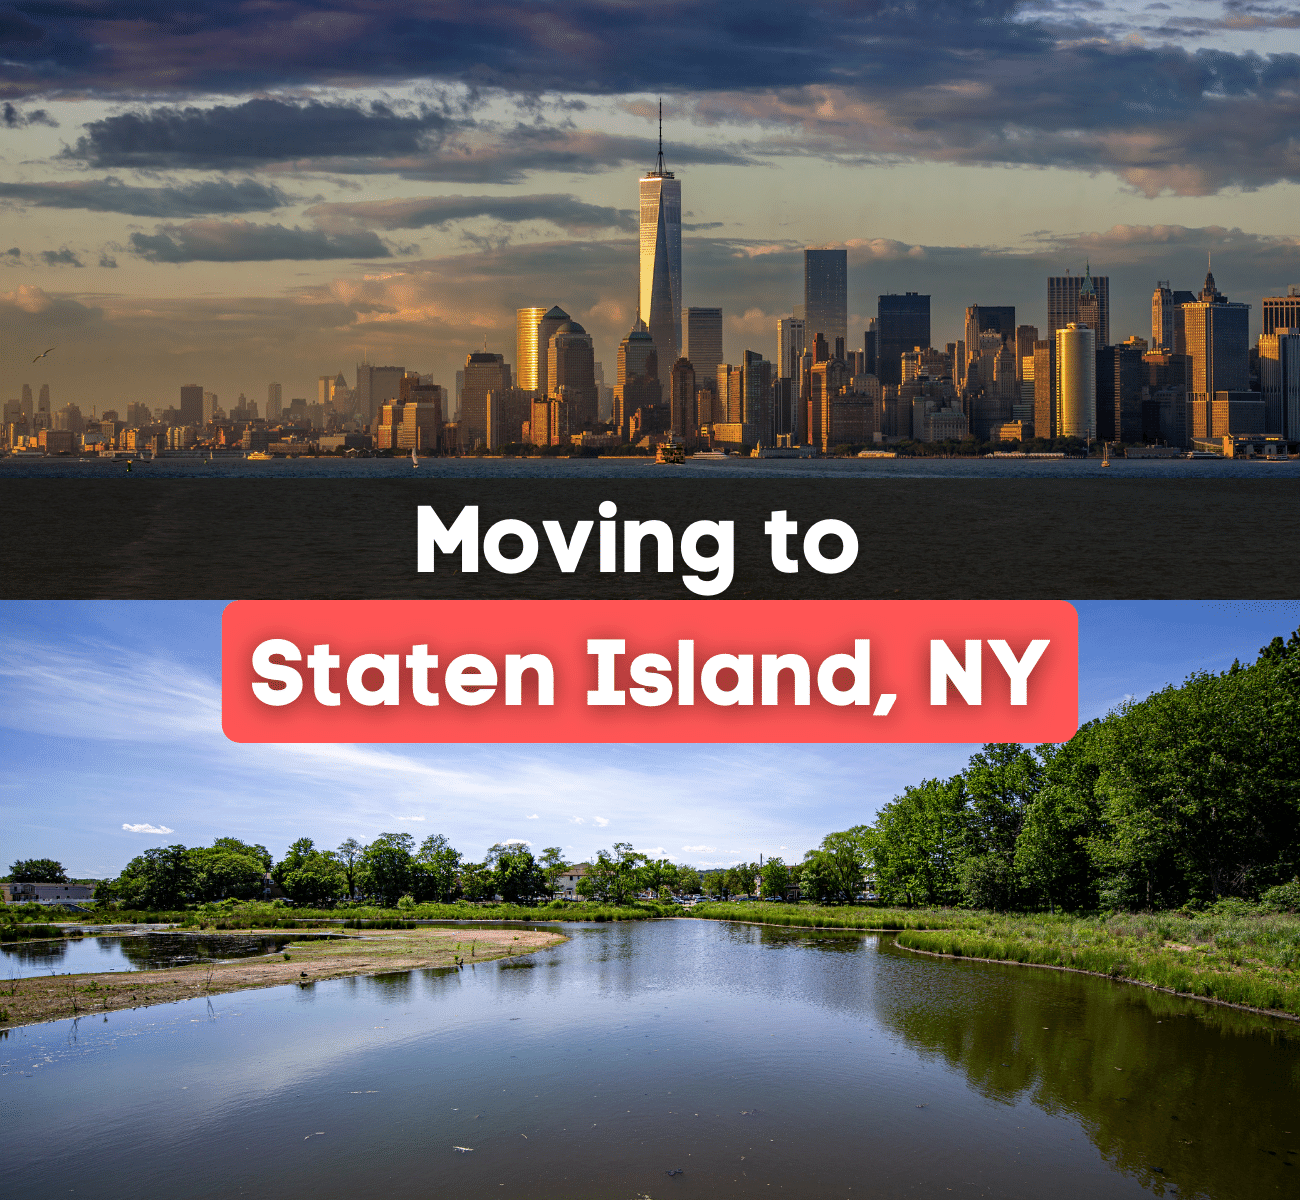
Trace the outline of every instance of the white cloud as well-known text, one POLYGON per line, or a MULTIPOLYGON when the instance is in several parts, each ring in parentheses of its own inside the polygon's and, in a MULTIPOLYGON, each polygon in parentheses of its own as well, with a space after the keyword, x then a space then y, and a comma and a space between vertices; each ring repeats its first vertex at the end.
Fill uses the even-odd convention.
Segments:
POLYGON ((395 816, 394 819, 400 821, 407 821, 422 822, 426 820, 426 817, 422 815, 406 815, 404 816, 395 816))
POLYGON ((585 819, 577 816, 573 816, 569 818, 570 823, 574 823, 580 825, 585 825, 585 819))
POLYGON ((527 840, 518 838, 509 838, 504 841, 503 845, 517 845, 532 846, 531 842, 527 840))
POLYGON ((155 826, 149 823, 131 824, 123 823, 122 829, 129 832, 157 835, 172 834, 174 830, 165 826, 155 826))
POLYGON ((715 852, 715 847, 706 845, 683 845, 682 850, 689 853, 711 853, 715 852))
POLYGON ((593 818, 596 825, 602 828, 609 825, 609 819, 597 816, 593 818))
POLYGON ((535 820, 539 819, 539 814, 535 813, 525 817, 525 819, 531 820, 535 820))

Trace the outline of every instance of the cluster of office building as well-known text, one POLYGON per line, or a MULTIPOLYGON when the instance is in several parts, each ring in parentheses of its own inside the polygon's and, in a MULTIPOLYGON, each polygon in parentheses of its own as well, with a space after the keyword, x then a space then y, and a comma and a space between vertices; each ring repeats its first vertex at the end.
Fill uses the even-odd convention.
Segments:
POLYGON ((984 443, 1068 439, 1189 447, 1241 438, 1300 442, 1300 288, 1263 300, 1263 334, 1250 345, 1250 306, 1222 295, 1209 272, 1199 294, 1159 283, 1152 298, 1151 338, 1110 339, 1110 278, 1085 273, 1047 278, 1047 329, 1018 323, 1014 306, 973 304, 966 308, 962 339, 932 347, 929 294, 883 294, 859 341, 848 333, 848 251, 830 246, 804 251, 804 303, 776 322, 776 354, 745 349, 735 364, 723 360, 723 309, 682 304, 681 183, 665 168, 661 142, 656 168, 640 178, 638 317, 618 347, 616 380, 608 386, 589 333, 557 304, 518 309, 514 365, 487 347, 469 354, 457 375, 454 411, 443 385, 400 366, 357 365, 354 387, 341 373, 319 377, 316 397, 282 401, 280 384, 270 383, 264 411, 242 394, 229 412, 199 384, 181 387, 179 406, 153 412, 139 404, 86 419, 74 403, 51 413, 48 387, 4 404, 4 429, 9 447, 54 453, 80 450, 178 452, 201 448, 285 453, 327 449, 438 453, 497 451, 523 443, 539 446, 701 445, 828 448, 903 441, 984 443))

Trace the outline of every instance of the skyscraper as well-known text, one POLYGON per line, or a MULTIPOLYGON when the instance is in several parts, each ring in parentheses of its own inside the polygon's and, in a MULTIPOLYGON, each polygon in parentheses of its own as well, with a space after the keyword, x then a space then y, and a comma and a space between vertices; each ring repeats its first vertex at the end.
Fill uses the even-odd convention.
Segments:
POLYGON ((879 359, 877 374, 882 384, 898 386, 901 382, 901 357, 904 352, 930 345, 930 296, 911 292, 900 295, 894 294, 878 296, 877 330, 879 359))
POLYGON ((268 384, 266 415, 267 421, 278 419, 283 408, 282 391, 282 384, 273 382, 268 384))
POLYGON ((675 437, 681 440, 695 437, 699 425, 696 404, 696 377, 692 362, 686 358, 680 358, 672 367, 670 374, 670 428, 675 437))
POLYGON ((1300 286, 1289 287, 1287 296, 1267 297, 1262 299, 1263 319, 1263 334, 1271 334, 1279 330, 1300 330, 1300 286))
POLYGON ((1096 435, 1096 335, 1091 328, 1072 322, 1055 333, 1056 354, 1055 359, 1058 436, 1092 440, 1096 435))
POLYGON ((1261 391, 1265 405, 1265 431, 1292 440, 1300 438, 1300 327, 1293 329, 1280 328, 1261 336, 1258 344, 1261 391))
POLYGON ((1192 360, 1192 393, 1211 396, 1220 391, 1247 391, 1249 386, 1249 304, 1229 301, 1217 288, 1212 273, 1207 272, 1205 284, 1197 300, 1180 306, 1187 352, 1192 360))
POLYGON ((778 352, 776 364, 776 377, 781 378, 799 378, 799 361, 806 345, 806 322, 804 318, 796 317, 780 317, 777 322, 777 336, 778 352))
POLYGON ((546 309, 538 306, 517 309, 516 350, 515 369, 517 386, 530 391, 537 391, 545 385, 539 381, 538 366, 538 327, 546 313, 546 309))
POLYGON ((662 106, 661 102, 659 147, 656 169, 640 178, 640 259, 639 318, 646 322, 665 374, 680 356, 682 341, 681 316, 682 306, 681 253, 681 186, 672 173, 665 170, 662 146, 662 106))
POLYGON ((715 375, 717 366, 724 361, 723 350, 723 310, 719 307, 690 307, 683 312, 683 327, 686 340, 681 354, 690 361, 698 378, 711 378, 715 375))
MULTIPOLYGON (((981 334, 990 332, 999 334, 1003 348, 1010 341, 1014 352, 1015 346, 1015 306, 970 305, 966 307, 964 332, 965 352, 968 361, 981 355, 981 334)), ((963 369, 968 364, 959 364, 963 369)))
POLYGON ((398 399, 405 374, 404 366, 374 366, 364 361, 357 364, 354 408, 361 416, 363 424, 373 426, 377 424, 380 409, 385 402, 398 399))
POLYGON ((1097 345, 1109 344, 1109 278, 1105 276, 1091 277, 1089 263, 1084 278, 1068 275, 1061 277, 1048 277, 1048 339, 1054 341, 1056 332, 1070 323, 1079 323, 1079 297, 1085 283, 1089 283, 1096 297, 1097 307, 1097 345))
POLYGON ((632 416, 641 408, 660 404, 662 397, 662 389, 658 376, 658 363, 655 345, 644 322, 639 319, 620 344, 617 359, 617 384, 615 390, 613 421, 623 436, 630 436, 632 416))
POLYGON ((204 388, 200 385, 183 385, 180 390, 180 425, 185 426, 192 426, 197 427, 204 424, 204 388))
POLYGON ((807 336, 811 337, 819 333, 823 334, 829 346, 833 347, 837 337, 847 344, 847 251, 843 249, 821 248, 806 248, 804 252, 805 279, 804 284, 804 315, 807 336))
POLYGON ((595 424, 598 418, 599 396, 594 375, 594 353, 592 339, 581 325, 570 320, 558 327, 548 343, 548 370, 547 395, 552 398, 561 396, 570 405, 569 414, 571 431, 578 432, 595 424))
POLYGON ((461 444, 470 449, 488 441, 487 392, 501 391, 510 387, 510 372, 502 354, 485 351, 469 353, 466 359, 464 385, 459 422, 460 426, 459 435, 461 444))

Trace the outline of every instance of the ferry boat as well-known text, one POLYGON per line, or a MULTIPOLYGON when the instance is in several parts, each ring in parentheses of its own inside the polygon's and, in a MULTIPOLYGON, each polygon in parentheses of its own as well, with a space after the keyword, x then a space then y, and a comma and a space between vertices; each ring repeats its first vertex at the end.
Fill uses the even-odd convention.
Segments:
POLYGON ((710 449, 712 450, 696 451, 690 456, 692 460, 722 460, 729 457, 728 451, 724 449, 710 449))
POLYGON ((656 464, 671 464, 676 465, 685 463, 685 453, 683 444, 669 441, 660 443, 656 451, 656 464))
POLYGON ((246 460, 253 461, 270 461, 275 457, 269 453, 261 451, 252 451, 245 456, 246 460))

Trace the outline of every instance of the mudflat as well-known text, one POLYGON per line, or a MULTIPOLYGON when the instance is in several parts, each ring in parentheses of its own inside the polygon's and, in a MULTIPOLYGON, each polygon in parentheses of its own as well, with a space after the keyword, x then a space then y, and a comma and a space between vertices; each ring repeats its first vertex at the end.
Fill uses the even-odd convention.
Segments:
MULTIPOLYGON (((399 931, 359 931, 337 939, 316 939, 290 943, 281 951, 259 958, 193 964, 151 971, 71 974, 18 979, 0 987, 0 1013, 7 1013, 2 1028, 251 989, 424 968, 448 968, 527 954, 568 940, 552 930, 419 928, 399 931)), ((273 934, 283 931, 250 931, 273 934)))

